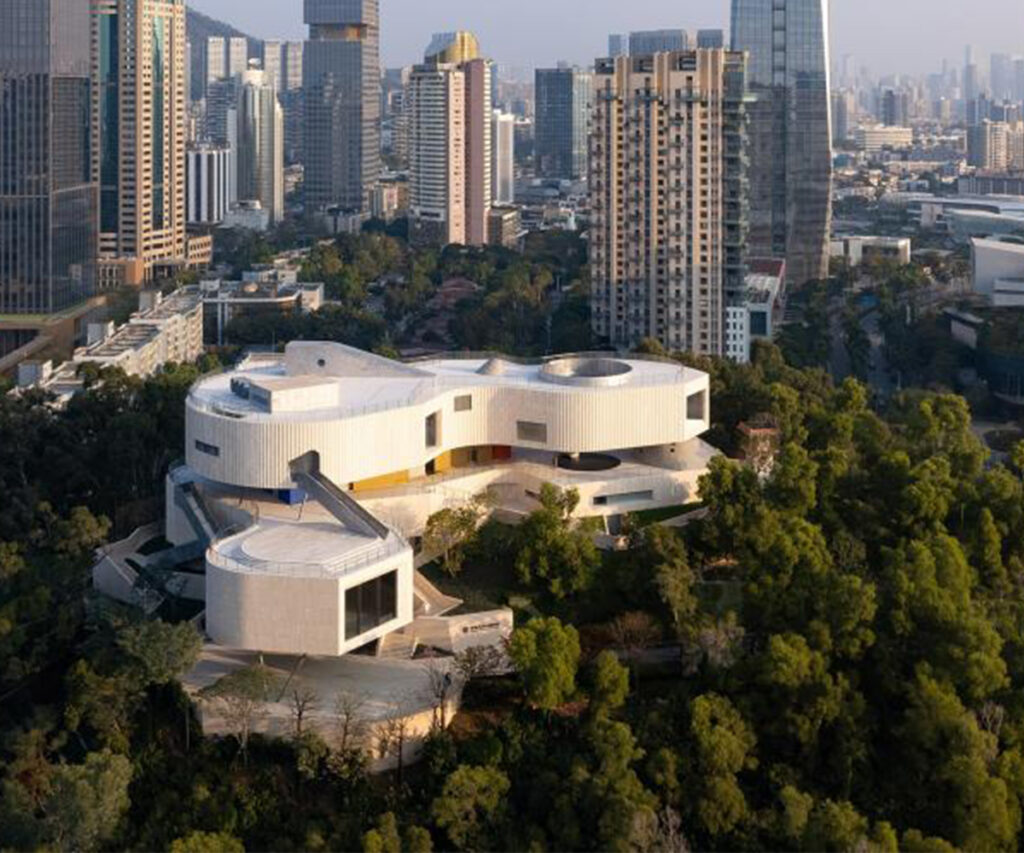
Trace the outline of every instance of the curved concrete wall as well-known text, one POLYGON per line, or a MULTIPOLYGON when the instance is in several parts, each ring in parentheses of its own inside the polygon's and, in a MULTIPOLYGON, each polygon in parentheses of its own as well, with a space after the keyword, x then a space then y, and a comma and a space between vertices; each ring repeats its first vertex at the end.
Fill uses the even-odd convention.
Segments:
POLYGON ((702 420, 687 419, 687 397, 697 393, 708 394, 708 377, 696 372, 678 383, 610 388, 570 388, 532 384, 487 385, 452 388, 419 405, 356 416, 330 418, 330 412, 278 418, 268 414, 254 414, 241 419, 219 415, 188 400, 186 456, 190 469, 216 482, 258 488, 286 488, 291 482, 289 462, 313 450, 320 454, 321 471, 340 486, 422 466, 446 451, 481 445, 506 445, 569 453, 596 452, 682 443, 708 430, 709 405, 702 420), (542 443, 519 440, 517 421, 546 424, 548 441, 542 443), (425 446, 425 418, 439 412, 438 446, 425 446), (455 412, 455 398, 472 394, 472 411, 455 412), (196 450, 196 441, 219 449, 216 456, 196 450))
POLYGON ((408 551, 383 563, 336 578, 290 576, 238 571, 225 567, 214 554, 208 552, 206 564, 206 632, 216 644, 226 647, 296 655, 333 656, 342 655, 412 621, 413 615, 412 579, 413 575, 412 552, 408 551), (352 640, 345 640, 345 590, 393 570, 398 570, 397 618, 352 640))

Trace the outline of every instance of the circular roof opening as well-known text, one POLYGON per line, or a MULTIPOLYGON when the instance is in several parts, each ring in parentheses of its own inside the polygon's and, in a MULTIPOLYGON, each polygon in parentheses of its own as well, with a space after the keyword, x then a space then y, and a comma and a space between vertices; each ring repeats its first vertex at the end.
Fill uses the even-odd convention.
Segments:
POLYGON ((540 372, 542 379, 553 383, 594 386, 620 385, 632 371, 632 366, 625 362, 617 359, 596 357, 571 357, 552 360, 543 365, 540 372))

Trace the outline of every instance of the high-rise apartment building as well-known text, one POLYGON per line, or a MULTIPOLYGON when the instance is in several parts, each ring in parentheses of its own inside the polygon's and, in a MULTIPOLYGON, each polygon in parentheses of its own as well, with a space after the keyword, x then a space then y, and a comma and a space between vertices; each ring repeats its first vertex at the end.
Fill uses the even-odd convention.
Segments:
POLYGON ((244 37, 232 37, 228 39, 227 48, 227 59, 226 72, 225 76, 229 77, 233 77, 247 70, 249 57, 248 52, 248 40, 244 37))
POLYGON ((1021 126, 1019 122, 1010 123, 993 121, 986 119, 969 127, 967 133, 967 164, 982 170, 1000 172, 1006 170, 1020 158, 1021 146, 1021 126))
POLYGON ((493 167, 492 172, 492 192, 494 205, 508 205, 514 203, 515 195, 515 167, 514 163, 515 141, 515 115, 496 110, 493 111, 492 134, 493 167))
POLYGON ((156 270, 176 267, 186 262, 185 152, 187 137, 187 95, 185 83, 186 6, 182 0, 93 0, 94 126, 93 150, 100 183, 100 269, 103 285, 138 284, 152 277, 156 270))
POLYGON ((492 62, 480 58, 476 39, 468 32, 437 34, 428 48, 424 64, 412 69, 407 88, 410 175, 410 238, 419 243, 483 245, 488 241, 488 218, 492 204, 492 173, 493 169, 491 92, 492 62))
POLYGON ((832 112, 833 144, 849 140, 852 125, 852 121, 856 115, 856 97, 853 92, 845 90, 831 92, 832 112))
MULTIPOLYGON (((0 6, 0 314, 51 314, 65 309, 91 295, 95 284, 98 191, 93 175, 91 134, 89 0, 5 0, 0 6)), ((5 334, 0 333, 0 355, 8 351, 5 334)))
POLYGON ((223 79, 227 76, 227 40, 222 37, 208 37, 205 46, 205 63, 204 97, 208 97, 210 84, 223 79))
POLYGON ((587 174, 587 152, 591 98, 592 74, 576 68, 561 67, 553 69, 537 69, 535 73, 535 172, 538 177, 577 180, 585 178, 587 174))
POLYGON ((262 209, 268 213, 270 224, 279 223, 284 217, 283 151, 284 147, 283 113, 278 101, 275 88, 262 70, 250 69, 238 75, 237 107, 235 113, 236 141, 237 195, 239 202, 259 202, 262 209))
POLYGON ((307 213, 333 206, 358 212, 366 207, 370 190, 379 178, 381 168, 380 147, 381 82, 380 77, 378 0, 304 0, 305 20, 310 32, 303 54, 305 193, 307 213))
POLYGON ((303 85, 303 63, 304 43, 300 41, 289 41, 283 45, 283 91, 301 89, 303 85))
POLYGON ((880 102, 880 118, 882 124, 888 126, 904 127, 909 125, 910 100, 909 93, 904 90, 888 88, 882 92, 880 102))
POLYGON ((410 214, 410 239, 421 244, 466 243, 465 198, 465 183, 466 144, 464 122, 458 119, 465 113, 465 77, 452 66, 424 64, 414 67, 409 79, 406 106, 409 116, 410 214))
POLYGON ((672 29, 661 29, 663 30, 639 31, 631 32, 629 36, 629 54, 639 56, 651 55, 658 52, 679 51, 686 50, 689 46, 686 30, 672 29))
POLYGON ((629 36, 625 34, 613 34, 608 36, 608 56, 612 58, 627 55, 629 51, 629 36))
POLYGON ((713 49, 599 60, 595 70, 590 162, 590 228, 592 325, 597 336, 617 347, 632 347, 645 338, 655 338, 667 348, 714 355, 726 355, 726 308, 744 291, 746 209, 744 144, 746 83, 744 54, 713 49))
POLYGON ((831 220, 832 165, 827 0, 732 0, 732 50, 749 52, 749 87, 756 100, 750 112, 750 252, 758 256, 785 258, 789 284, 796 286, 827 277, 831 220))
POLYGON ((283 93, 285 84, 284 77, 284 44, 278 40, 265 40, 261 46, 261 64, 268 83, 273 86, 279 95, 283 93))

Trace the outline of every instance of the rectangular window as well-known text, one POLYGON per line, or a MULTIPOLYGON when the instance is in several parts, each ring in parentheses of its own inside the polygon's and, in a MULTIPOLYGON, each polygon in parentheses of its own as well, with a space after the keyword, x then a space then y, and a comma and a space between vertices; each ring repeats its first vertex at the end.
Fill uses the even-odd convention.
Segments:
POLYGON ((653 491, 642 491, 602 496, 598 496, 593 499, 594 506, 610 506, 645 502, 654 500, 653 491))
POLYGON ((215 457, 219 457, 220 453, 219 447, 197 440, 195 442, 195 449, 200 452, 215 457))
POLYGON ((689 395, 687 399, 687 419, 692 420, 705 420, 705 392, 699 392, 694 394, 689 395))
POLYGON ((473 407, 472 404, 472 395, 463 395, 461 396, 457 396, 454 401, 454 408, 455 412, 462 412, 471 411, 473 407))
POLYGON ((347 590, 345 594, 345 640, 350 640, 391 621, 397 617, 397 572, 393 571, 389 573, 347 590))
POLYGON ((425 418, 425 445, 429 448, 436 447, 439 441, 438 430, 438 414, 434 413, 425 418))
POLYGON ((546 424, 521 421, 517 421, 517 440, 535 443, 547 443, 547 428, 546 424))

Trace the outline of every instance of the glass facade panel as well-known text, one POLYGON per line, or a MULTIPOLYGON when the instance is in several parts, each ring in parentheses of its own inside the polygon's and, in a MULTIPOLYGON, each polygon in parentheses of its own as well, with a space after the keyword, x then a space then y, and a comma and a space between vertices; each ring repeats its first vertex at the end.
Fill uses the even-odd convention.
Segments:
POLYGON ((749 52, 750 89, 757 99, 751 110, 750 135, 750 254, 786 258, 788 280, 795 286, 827 276, 831 205, 832 169, 827 0, 732 0, 732 48, 749 52))
POLYGON ((0 5, 0 312, 19 314, 54 313, 79 302, 93 291, 97 235, 97 192, 91 180, 91 106, 89 0, 5 0, 0 5))
POLYGON ((345 594, 345 640, 353 639, 397 618, 397 572, 394 571, 347 590, 345 594))

